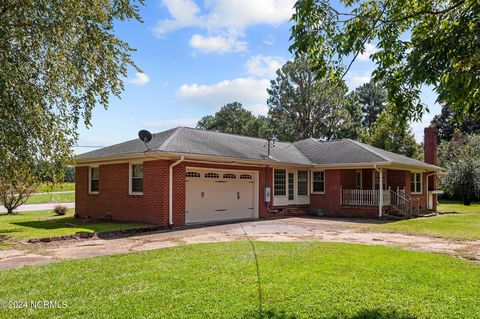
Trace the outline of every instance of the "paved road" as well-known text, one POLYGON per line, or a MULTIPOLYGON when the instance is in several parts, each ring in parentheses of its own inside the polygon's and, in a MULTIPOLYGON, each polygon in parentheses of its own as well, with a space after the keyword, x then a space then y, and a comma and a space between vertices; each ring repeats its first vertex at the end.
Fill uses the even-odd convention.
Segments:
MULTIPOLYGON (((75 204, 76 203, 73 202, 69 203, 53 203, 33 204, 29 204, 20 206, 19 208, 14 210, 19 212, 26 211, 50 210, 52 209, 57 205, 62 205, 67 207, 68 208, 75 208, 75 204)), ((7 211, 2 205, 0 208, 0 212, 5 212, 7 211)))

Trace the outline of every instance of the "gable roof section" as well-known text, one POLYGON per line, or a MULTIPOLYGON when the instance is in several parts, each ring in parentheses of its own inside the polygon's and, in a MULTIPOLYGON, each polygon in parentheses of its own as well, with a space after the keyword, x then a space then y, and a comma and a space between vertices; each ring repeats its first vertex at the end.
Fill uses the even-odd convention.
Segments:
MULTIPOLYGON (((390 152, 362 143, 348 139, 332 141, 326 141, 310 138, 293 143, 283 142, 276 142, 276 146, 271 148, 271 157, 267 158, 267 141, 263 139, 184 127, 176 128, 153 134, 152 140, 147 144, 152 151, 186 154, 226 157, 249 160, 268 160, 280 163, 306 165, 320 165, 380 163, 384 163, 418 167, 425 169, 436 170, 440 169, 439 167, 390 152)), ((145 144, 138 139, 132 140, 85 153, 77 156, 78 161, 94 161, 119 156, 137 155, 145 152, 145 144)))

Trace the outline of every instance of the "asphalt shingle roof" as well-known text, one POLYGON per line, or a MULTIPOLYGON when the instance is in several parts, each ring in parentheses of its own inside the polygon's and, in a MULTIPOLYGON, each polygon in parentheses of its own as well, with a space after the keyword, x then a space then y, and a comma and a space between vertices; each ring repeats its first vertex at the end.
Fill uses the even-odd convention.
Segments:
MULTIPOLYGON (((429 169, 439 169, 432 165, 348 139, 332 141, 326 141, 310 138, 293 143, 277 142, 275 146, 271 148, 271 160, 281 163, 310 165, 317 164, 345 164, 387 162, 399 164, 417 166, 429 169)), ((253 160, 267 160, 267 141, 262 139, 177 126, 176 128, 153 134, 153 139, 147 144, 152 151, 228 157, 253 160)), ((114 156, 144 153, 146 149, 144 144, 139 138, 85 153, 77 156, 78 160, 95 160, 114 156)))

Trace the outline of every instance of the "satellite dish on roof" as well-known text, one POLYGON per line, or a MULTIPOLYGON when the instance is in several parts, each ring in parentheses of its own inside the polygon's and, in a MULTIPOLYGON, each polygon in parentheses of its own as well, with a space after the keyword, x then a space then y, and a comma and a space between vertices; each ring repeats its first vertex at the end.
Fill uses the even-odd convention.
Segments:
POLYGON ((147 130, 140 130, 138 133, 139 139, 144 142, 147 149, 148 152, 150 150, 147 143, 151 141, 152 137, 152 134, 147 130))

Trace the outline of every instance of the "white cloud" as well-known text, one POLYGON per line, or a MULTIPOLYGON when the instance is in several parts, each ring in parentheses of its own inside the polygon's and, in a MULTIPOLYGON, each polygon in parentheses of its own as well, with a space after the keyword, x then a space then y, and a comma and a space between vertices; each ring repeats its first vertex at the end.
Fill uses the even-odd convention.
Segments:
POLYGON ((159 21, 154 31, 158 37, 162 37, 169 33, 173 32, 181 28, 188 27, 198 26, 203 24, 203 22, 199 15, 200 11, 199 7, 195 3, 194 1, 188 0, 163 0, 162 3, 168 10, 172 18, 159 21))
POLYGON ((371 72, 365 72, 367 73, 359 74, 351 73, 347 75, 346 83, 350 90, 353 90, 361 85, 369 82, 371 78, 371 72))
POLYGON ((363 61, 367 61, 369 60, 371 55, 377 52, 378 52, 378 48, 375 45, 368 43, 365 46, 365 50, 364 52, 359 54, 358 56, 358 60, 363 61))
POLYGON ((212 36, 204 36, 197 34, 192 36, 189 42, 190 46, 201 51, 205 53, 214 52, 218 53, 235 52, 241 52, 246 50, 247 46, 246 42, 241 41, 234 37, 212 36))
POLYGON ((267 89, 270 83, 268 79, 257 79, 249 77, 247 78, 238 78, 231 80, 225 80, 212 85, 190 84, 184 84, 176 91, 176 98, 181 102, 200 107, 213 108, 217 109, 226 104, 231 102, 238 101, 247 109, 256 114, 266 115, 268 111, 266 104, 268 98, 267 89))
POLYGON ((134 84, 139 85, 143 85, 147 84, 150 80, 149 76, 147 74, 139 72, 136 72, 135 77, 131 79, 128 80, 128 82, 134 84))
POLYGON ((248 59, 246 63, 247 72, 252 75, 260 77, 272 79, 275 78, 276 72, 282 66, 285 61, 282 57, 274 56, 257 55, 248 59))
POLYGON ((180 126, 195 127, 199 119, 193 118, 178 118, 180 119, 160 120, 152 120, 144 121, 143 120, 142 125, 146 127, 159 128, 168 128, 180 126))
MULTIPOLYGON (((219 34, 224 38, 228 39, 234 43, 241 42, 242 51, 246 50, 246 43, 239 40, 244 37, 244 32, 247 27, 260 24, 278 25, 289 20, 294 12, 293 7, 295 0, 211 0, 205 1, 201 9, 193 0, 163 0, 162 3, 168 10, 171 17, 167 19, 160 20, 154 30, 155 35, 162 37, 181 28, 192 27, 199 28, 205 30, 208 34, 203 38, 216 38, 219 34)), ((218 52, 222 53, 227 51, 204 50, 204 52, 218 52)), ((195 43, 191 38, 190 44, 195 43)), ((225 47, 219 46, 221 50, 225 47)), ((237 49, 234 51, 241 51, 237 49)))

